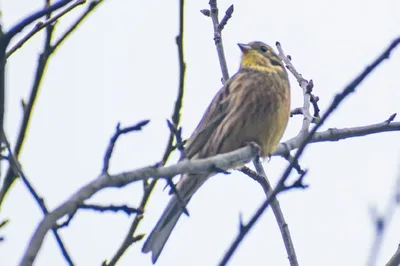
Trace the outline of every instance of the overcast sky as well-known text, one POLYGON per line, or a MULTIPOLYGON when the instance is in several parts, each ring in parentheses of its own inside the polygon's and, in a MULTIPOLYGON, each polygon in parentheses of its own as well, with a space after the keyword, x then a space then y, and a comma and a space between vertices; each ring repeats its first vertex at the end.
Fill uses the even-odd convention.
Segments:
MULTIPOLYGON (((51 210, 59 205, 84 184, 94 179, 100 173, 104 151, 117 122, 130 125, 144 119, 152 120, 143 131, 124 136, 119 140, 111 162, 111 172, 116 173, 155 163, 161 159, 169 133, 165 120, 172 114, 178 83, 178 60, 175 38, 178 32, 178 1, 142 1, 121 0, 106 2, 67 40, 50 61, 30 125, 28 136, 20 159, 26 174, 51 210)), ((293 238, 300 265, 365 265, 374 235, 373 225, 368 206, 375 206, 382 212, 393 193, 394 180, 400 171, 400 132, 391 132, 336 142, 310 145, 300 161, 301 167, 310 169, 306 179, 310 189, 291 191, 281 195, 279 199, 293 238)), ((240 55, 237 43, 258 40, 271 44, 280 41, 286 53, 292 55, 294 65, 305 78, 314 80, 315 92, 320 98, 320 106, 323 112, 338 92, 373 60, 400 32, 400 2, 396 0, 351 0, 256 1, 220 0, 221 15, 230 4, 235 4, 235 13, 222 34, 230 75, 237 71, 240 55)), ((209 181, 193 198, 188 207, 191 215, 180 220, 156 265, 216 265, 237 233, 240 212, 246 221, 266 197, 257 183, 240 173, 234 172, 228 176, 219 175, 209 181)), ((200 13, 200 9, 208 8, 208 0, 200 1, 187 1, 184 45, 187 70, 182 118, 183 134, 188 137, 199 121, 205 109, 221 85, 221 73, 214 44, 211 20, 200 13)), ((400 50, 398 49, 340 106, 323 128, 360 126, 384 121, 392 114, 400 111, 400 50)), ((124 237, 133 218, 122 214, 79 211, 69 226, 60 233, 76 265, 97 265, 114 254, 124 237)), ((40 210, 23 184, 18 180, 8 195, 0 213, 0 220, 10 218, 10 222, 1 232, 7 239, 0 246, 1 265, 17 265, 33 232, 42 217, 40 210)), ((13 145, 21 117, 20 99, 28 96, 44 35, 38 34, 7 61, 7 88, 6 131, 13 145)), ((286 252, 272 212, 268 210, 239 247, 229 265, 288 265, 286 252)), ((94 196, 90 203, 138 205, 141 196, 142 185, 135 184, 122 189, 109 189, 94 196)), ((25 1, 3 0, 1 4, 2 22, 6 29, 23 17, 41 7, 44 1, 25 1)), ((162 191, 164 183, 160 182, 150 200, 138 233, 149 233, 169 200, 167 193, 162 191)), ((395 251, 400 241, 400 212, 396 213, 387 234, 377 265, 383 265, 395 251)), ((49 232, 36 260, 36 265, 66 265, 53 236, 49 232)), ((150 256, 141 253, 142 241, 133 245, 122 258, 119 265, 151 265, 150 256)), ((288 164, 284 159, 275 157, 263 163, 272 183, 276 182, 288 164)), ((63 18, 57 27, 56 37, 85 9, 81 6, 63 18)), ((296 136, 301 124, 301 117, 291 118, 283 140, 296 136)), ((292 76, 292 108, 299 107, 303 100, 300 88, 292 76)), ((177 154, 168 163, 177 162, 177 154)))

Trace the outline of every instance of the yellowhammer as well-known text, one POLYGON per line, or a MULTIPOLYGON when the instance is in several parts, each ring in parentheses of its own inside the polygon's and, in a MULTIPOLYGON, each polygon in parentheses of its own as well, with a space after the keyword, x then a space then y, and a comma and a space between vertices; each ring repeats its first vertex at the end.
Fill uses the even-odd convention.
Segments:
MULTIPOLYGON (((183 158, 194 159, 204 158, 232 151, 242 147, 251 142, 255 142, 260 146, 263 157, 270 155, 276 148, 285 130, 290 114, 290 86, 286 70, 281 60, 271 47, 261 42, 252 42, 248 44, 238 44, 242 52, 242 57, 239 71, 225 83, 216 95, 206 111, 202 119, 185 146, 183 158)), ((156 262, 164 246, 184 209, 175 194, 170 201, 155 227, 147 239, 142 249, 143 253, 152 252, 152 262, 156 262)), ((216 174, 212 173, 207 175, 201 174, 184 174, 176 187, 182 200, 187 204, 200 186, 211 176, 216 174)))

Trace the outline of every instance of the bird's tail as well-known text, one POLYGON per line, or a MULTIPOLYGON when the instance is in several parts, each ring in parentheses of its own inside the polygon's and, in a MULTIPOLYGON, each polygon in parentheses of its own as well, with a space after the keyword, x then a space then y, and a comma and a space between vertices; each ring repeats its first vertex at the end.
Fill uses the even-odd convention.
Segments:
POLYGON ((189 175, 184 175, 178 183, 176 187, 177 191, 173 196, 169 202, 161 217, 143 245, 142 252, 147 253, 152 251, 152 260, 153 264, 156 262, 173 229, 178 221, 181 215, 185 212, 187 203, 188 203, 193 195, 204 182, 208 179, 209 175, 205 176, 200 174, 191 174, 189 175), (180 198, 176 197, 178 193, 180 198))

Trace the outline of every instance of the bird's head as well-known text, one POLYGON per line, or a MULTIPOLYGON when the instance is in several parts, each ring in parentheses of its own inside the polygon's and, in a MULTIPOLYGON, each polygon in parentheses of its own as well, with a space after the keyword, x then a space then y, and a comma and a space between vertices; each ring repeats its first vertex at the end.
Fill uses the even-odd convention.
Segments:
POLYGON ((256 42, 251 42, 247 44, 243 44, 239 43, 238 45, 242 52, 241 68, 246 68, 260 70, 265 70, 269 71, 274 70, 280 70, 284 69, 282 62, 280 58, 270 46, 266 44, 261 42, 255 41, 256 42))

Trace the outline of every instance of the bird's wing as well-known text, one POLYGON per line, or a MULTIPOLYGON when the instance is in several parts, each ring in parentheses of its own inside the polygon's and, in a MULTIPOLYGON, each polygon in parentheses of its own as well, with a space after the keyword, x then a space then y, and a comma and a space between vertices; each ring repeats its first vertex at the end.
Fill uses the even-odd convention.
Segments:
POLYGON ((219 124, 224 118, 227 114, 229 101, 230 85, 234 77, 231 79, 227 80, 225 84, 219 91, 214 98, 208 107, 196 129, 194 131, 185 146, 184 153, 184 158, 191 158, 203 147, 219 124))

